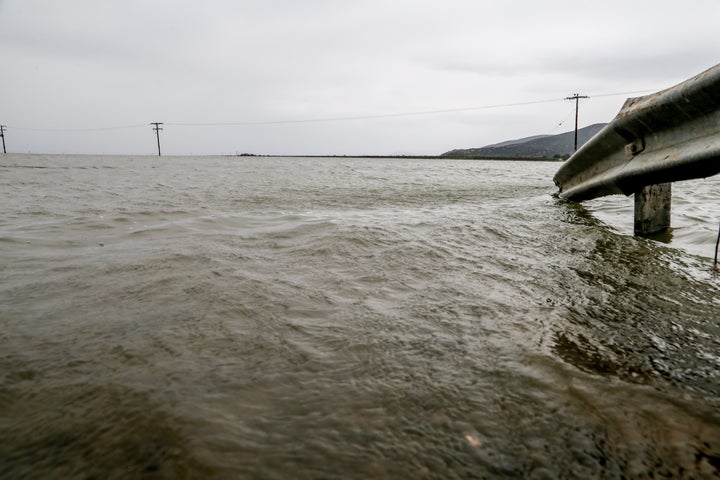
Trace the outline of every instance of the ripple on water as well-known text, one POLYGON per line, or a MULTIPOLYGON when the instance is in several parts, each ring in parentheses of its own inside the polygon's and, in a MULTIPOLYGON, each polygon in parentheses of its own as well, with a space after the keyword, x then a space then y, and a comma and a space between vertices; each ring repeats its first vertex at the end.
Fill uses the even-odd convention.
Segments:
MULTIPOLYGON (((575 478, 712 477, 719 469, 718 368, 717 284, 699 257, 675 246, 678 238, 702 245, 710 210, 693 209, 693 193, 678 193, 677 215, 684 216, 668 246, 625 233, 626 198, 584 206, 553 199, 551 178, 558 164, 322 159, 92 159, 72 157, 61 161, 83 167, 115 165, 112 175, 100 168, 52 169, 12 169, 1 181, 11 194, 1 217, 0 370, 0 477, 395 478, 575 478), (67 182, 74 182, 71 202, 50 202, 67 182)), ((697 198, 711 200, 712 188, 701 187, 697 198)), ((42 157, 35 163, 52 166, 58 161, 42 157)))

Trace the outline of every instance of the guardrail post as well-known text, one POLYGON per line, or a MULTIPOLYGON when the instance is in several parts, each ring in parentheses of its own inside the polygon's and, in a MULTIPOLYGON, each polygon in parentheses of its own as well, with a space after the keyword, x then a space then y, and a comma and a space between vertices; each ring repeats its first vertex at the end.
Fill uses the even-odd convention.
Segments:
POLYGON ((634 231, 636 235, 645 235, 662 231, 668 229, 671 223, 671 183, 663 183, 644 187, 641 191, 634 194, 634 231))

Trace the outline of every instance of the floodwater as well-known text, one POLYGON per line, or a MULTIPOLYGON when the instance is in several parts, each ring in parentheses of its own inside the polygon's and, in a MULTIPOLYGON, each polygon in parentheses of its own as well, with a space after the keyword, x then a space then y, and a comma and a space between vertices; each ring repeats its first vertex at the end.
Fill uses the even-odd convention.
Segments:
POLYGON ((720 468, 720 278, 711 272, 720 211, 720 178, 674 184, 673 232, 661 242, 632 236, 632 198, 610 197, 580 205, 553 198, 552 177, 559 163, 437 160, 4 155, 0 163, 0 479, 239 478, 278 479, 423 478, 713 478, 720 468))

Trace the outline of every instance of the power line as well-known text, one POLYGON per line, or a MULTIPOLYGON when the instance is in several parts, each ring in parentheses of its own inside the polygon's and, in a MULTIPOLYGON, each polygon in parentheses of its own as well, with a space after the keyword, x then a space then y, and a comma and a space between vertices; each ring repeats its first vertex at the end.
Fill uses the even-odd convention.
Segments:
POLYGON ((613 96, 628 95, 646 93, 656 92, 658 90, 637 90, 635 91, 631 91, 611 93, 599 94, 594 94, 589 97, 590 98, 609 97, 613 96))
POLYGON ((300 123, 312 123, 374 119, 429 115, 460 112, 509 107, 555 102, 563 100, 555 98, 551 99, 523 102, 456 108, 406 112, 384 113, 364 115, 329 117, 325 117, 310 119, 263 121, 225 122, 194 123, 172 122, 167 122, 166 125, 179 126, 201 126, 205 127, 222 126, 242 126, 265 125, 297 124, 300 123))
POLYGON ((565 124, 565 123, 573 114, 573 109, 569 109, 567 114, 559 123, 555 124, 554 128, 550 131, 553 132, 565 124))
POLYGON ((135 125, 113 126, 104 127, 82 128, 39 128, 23 127, 13 126, 13 129, 17 130, 26 131, 51 132, 82 132, 105 131, 126 129, 139 128, 145 128, 147 124, 137 124, 135 125))
MULTIPOLYGON (((476 111, 503 108, 558 102, 565 99, 559 98, 519 102, 452 108, 416 111, 379 113, 375 114, 312 118, 284 120, 252 121, 217 122, 165 122, 166 125, 185 127, 210 127, 233 126, 255 126, 312 123, 365 120, 419 116, 476 111)), ((147 124, 133 124, 131 125, 124 125, 101 127, 75 128, 40 128, 17 126, 12 126, 13 130, 44 132, 93 132, 140 128, 145 128, 147 124)), ((580 98, 594 98, 636 94, 652 92, 656 90, 638 90, 632 91, 596 94, 590 97, 584 96, 580 98)), ((156 123, 163 124, 159 122, 154 122, 150 125, 156 123)))
MULTIPOLYGON (((443 109, 403 112, 384 113, 364 115, 313 118, 307 119, 283 120, 224 122, 209 122, 205 123, 201 122, 167 122, 167 125, 189 127, 187 126, 206 127, 229 126, 250 126, 273 125, 343 121, 363 120, 400 117, 419 116, 482 110, 520 106, 557 102, 565 100, 560 98, 547 99, 531 101, 477 106, 443 109)), ((643 93, 653 91, 651 90, 643 90, 641 91, 636 91, 609 93, 595 95, 592 97, 605 97, 643 93)))
POLYGON ((561 99, 548 99, 543 100, 524 102, 470 107, 464 107, 456 108, 406 112, 384 113, 375 114, 337 117, 329 117, 310 119, 282 120, 278 121, 246 122, 208 124, 181 124, 179 123, 171 125, 189 125, 193 126, 214 125, 259 125, 274 124, 297 123, 309 123, 335 121, 345 121, 386 118, 412 116, 432 115, 436 114, 451 113, 508 107, 536 104, 555 102, 561 99))

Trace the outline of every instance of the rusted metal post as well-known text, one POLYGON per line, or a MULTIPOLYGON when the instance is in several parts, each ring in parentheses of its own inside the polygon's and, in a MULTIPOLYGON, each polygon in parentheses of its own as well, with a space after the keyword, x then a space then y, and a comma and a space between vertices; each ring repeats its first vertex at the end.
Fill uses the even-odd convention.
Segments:
POLYGON ((669 228, 671 224, 671 183, 664 183, 645 187, 640 191, 635 193, 634 198, 634 233, 637 235, 645 235, 660 232, 669 228))

